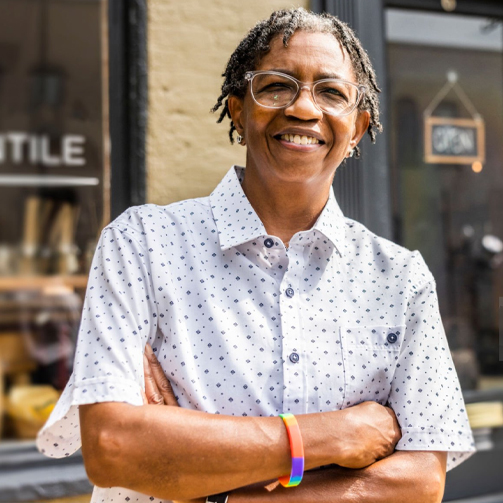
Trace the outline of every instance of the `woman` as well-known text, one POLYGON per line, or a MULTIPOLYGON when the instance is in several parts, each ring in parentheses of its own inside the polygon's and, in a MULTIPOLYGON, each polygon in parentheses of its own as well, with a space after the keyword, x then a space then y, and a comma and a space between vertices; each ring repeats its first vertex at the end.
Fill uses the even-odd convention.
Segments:
POLYGON ((96 486, 92 501, 156 501, 197 499, 201 501, 329 501, 438 502, 442 497, 446 469, 456 466, 473 451, 473 441, 439 315, 433 278, 420 256, 376 236, 341 214, 330 187, 337 167, 353 154, 366 131, 374 138, 379 125, 376 81, 369 59, 352 31, 337 19, 297 10, 279 11, 252 29, 229 59, 221 95, 215 109, 224 106, 220 119, 231 117, 230 137, 247 148, 246 169, 233 167, 210 196, 163 207, 151 205, 130 209, 104 230, 91 270, 73 377, 37 443, 48 456, 67 456, 82 444, 86 470, 96 486), (277 414, 295 413, 304 447, 306 472, 300 486, 286 488, 271 481, 289 474, 293 465, 287 429, 277 414), (143 371, 142 360, 144 347, 148 357, 143 371))

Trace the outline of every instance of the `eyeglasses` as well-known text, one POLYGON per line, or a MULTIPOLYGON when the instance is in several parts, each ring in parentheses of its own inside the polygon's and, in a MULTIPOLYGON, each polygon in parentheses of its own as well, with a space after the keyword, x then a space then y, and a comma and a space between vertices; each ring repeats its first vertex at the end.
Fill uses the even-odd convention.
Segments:
POLYGON ((265 108, 280 109, 290 106, 296 99, 302 89, 306 88, 310 90, 315 105, 323 112, 333 116, 345 116, 350 114, 357 106, 361 100, 366 90, 365 86, 339 79, 326 78, 313 82, 311 87, 289 75, 274 71, 250 71, 245 73, 245 79, 249 81, 252 97, 257 104, 265 108))

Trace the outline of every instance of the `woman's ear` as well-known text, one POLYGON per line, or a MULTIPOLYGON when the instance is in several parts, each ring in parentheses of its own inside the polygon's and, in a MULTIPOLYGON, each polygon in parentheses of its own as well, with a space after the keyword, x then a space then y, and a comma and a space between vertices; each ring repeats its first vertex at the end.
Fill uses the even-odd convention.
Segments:
POLYGON ((370 113, 365 110, 358 110, 358 112, 355 120, 353 136, 350 142, 350 150, 354 149, 358 144, 363 136, 367 131, 369 126, 370 120, 370 113))
POLYGON ((230 95, 228 99, 228 106, 232 121, 235 127, 238 134, 242 136, 244 132, 243 121, 243 110, 244 106, 243 99, 233 95, 230 95))

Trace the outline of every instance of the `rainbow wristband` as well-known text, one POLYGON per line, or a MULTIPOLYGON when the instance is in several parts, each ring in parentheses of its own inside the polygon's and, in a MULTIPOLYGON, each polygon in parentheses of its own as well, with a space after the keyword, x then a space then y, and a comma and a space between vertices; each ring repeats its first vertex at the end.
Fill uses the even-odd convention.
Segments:
POLYGON ((292 463, 290 476, 279 477, 279 481, 283 487, 293 487, 299 485, 302 479, 304 470, 304 452, 302 439, 298 423, 294 415, 290 413, 279 414, 283 421, 286 427, 289 439, 291 451, 292 463))

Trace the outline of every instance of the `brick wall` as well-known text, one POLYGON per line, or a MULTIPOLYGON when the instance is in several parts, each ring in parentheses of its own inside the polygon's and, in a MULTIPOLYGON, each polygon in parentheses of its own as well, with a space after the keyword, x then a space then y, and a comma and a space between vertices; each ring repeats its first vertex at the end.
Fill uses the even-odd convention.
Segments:
POLYGON ((183 199, 202 196, 209 194, 232 164, 244 164, 244 148, 237 145, 231 146, 228 139, 228 122, 216 124, 217 115, 209 112, 219 95, 222 82, 221 74, 232 52, 248 30, 258 21, 269 16, 273 10, 301 6, 308 7, 308 0, 186 0, 182 1, 166 0, 148 0, 149 115, 147 145, 147 202, 164 204, 183 199))

